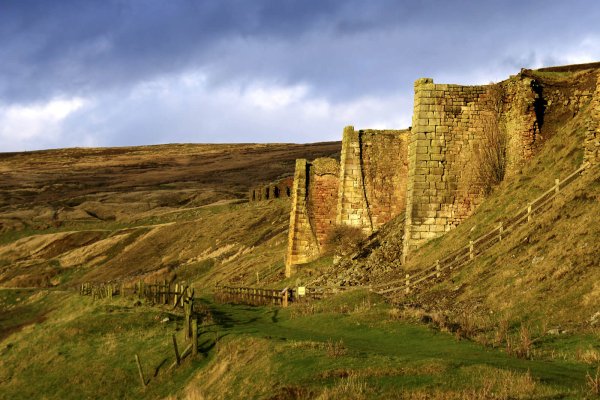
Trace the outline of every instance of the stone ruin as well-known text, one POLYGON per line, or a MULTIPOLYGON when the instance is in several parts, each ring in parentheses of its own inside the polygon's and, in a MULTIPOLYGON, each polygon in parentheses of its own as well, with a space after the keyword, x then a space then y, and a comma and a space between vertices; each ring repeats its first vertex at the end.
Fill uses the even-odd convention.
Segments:
POLYGON ((248 200, 251 202, 263 201, 275 199, 280 198, 290 198, 293 184, 293 177, 291 176, 279 180, 276 182, 255 187, 249 190, 248 196, 248 200))
POLYGON ((471 215, 486 195, 485 185, 478 173, 481 163, 480 151, 490 128, 490 121, 506 135, 505 154, 505 176, 512 176, 536 153, 543 141, 540 132, 545 109, 553 105, 574 113, 590 105, 592 115, 584 145, 584 160, 598 163, 600 144, 600 75, 594 91, 550 91, 546 93, 529 70, 522 70, 519 74, 498 84, 471 86, 436 84, 429 78, 418 79, 414 86, 414 105, 412 127, 404 130, 356 130, 351 125, 344 129, 340 164, 335 159, 297 160, 291 195, 292 203, 286 261, 286 275, 291 275, 292 266, 309 262, 321 256, 327 248, 327 239, 336 226, 354 227, 369 235, 396 216, 404 214, 403 260, 424 243, 449 231, 471 215))

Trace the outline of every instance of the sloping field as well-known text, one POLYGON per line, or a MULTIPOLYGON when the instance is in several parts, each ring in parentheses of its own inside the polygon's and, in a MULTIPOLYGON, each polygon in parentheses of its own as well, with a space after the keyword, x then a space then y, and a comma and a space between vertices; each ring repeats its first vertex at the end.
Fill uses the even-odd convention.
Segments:
POLYGON ((46 287, 89 280, 132 279, 150 275, 157 279, 186 276, 188 280, 211 271, 209 282, 228 279, 234 282, 257 272, 266 271, 261 279, 274 278, 283 262, 285 234, 289 212, 287 200, 251 204, 243 202, 250 187, 292 174, 296 157, 338 156, 340 142, 303 145, 284 144, 264 145, 174 145, 105 149, 68 149, 26 153, 0 154, 0 285, 12 287, 46 287), (235 262, 236 273, 225 267, 235 262))

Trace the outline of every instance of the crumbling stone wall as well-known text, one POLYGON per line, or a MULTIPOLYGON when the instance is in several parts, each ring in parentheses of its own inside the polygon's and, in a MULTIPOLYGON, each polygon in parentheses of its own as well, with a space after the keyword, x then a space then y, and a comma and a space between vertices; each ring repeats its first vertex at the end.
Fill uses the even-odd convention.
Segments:
POLYGON ((286 177, 274 183, 263 185, 258 186, 251 189, 248 194, 248 198, 250 202, 258 201, 262 201, 279 198, 290 198, 293 184, 293 177, 286 177))
POLYGON ((339 164, 335 159, 327 158, 320 158, 310 162, 304 159, 297 160, 295 170, 292 193, 292 207, 290 215, 290 225, 288 235, 288 247, 286 257, 286 276, 291 275, 291 265, 307 263, 317 258, 326 249, 328 237, 335 224, 338 188, 339 164))
POLYGON ((424 78, 416 81, 413 120, 408 149, 409 165, 405 232, 403 256, 429 240, 439 236, 453 228, 472 214, 476 207, 483 201, 485 182, 481 182, 478 171, 481 160, 478 156, 490 118, 496 118, 499 129, 507 135, 506 157, 507 161, 507 175, 512 174, 522 163, 534 154, 539 129, 536 110, 538 96, 533 79, 525 77, 517 77, 498 86, 466 86, 443 84, 434 84, 432 79, 424 78), (498 95, 503 96, 496 109, 498 95))
POLYGON ((594 165, 600 164, 600 74, 598 74, 596 86, 590 105, 591 109, 590 110, 591 117, 588 126, 584 143, 584 161, 594 165))
POLYGON ((337 210, 337 224, 361 228, 368 235, 405 210, 406 182, 408 171, 407 147, 409 130, 361 130, 357 131, 351 126, 344 127, 340 168, 340 179, 337 210))
MULTIPOLYGON (((522 75, 518 75, 498 85, 502 93, 502 106, 498 111, 499 128, 507 137, 506 162, 506 177, 513 176, 535 153, 542 143, 540 131, 545 104, 541 97, 541 87, 533 78, 522 75)), ((475 125, 474 129, 481 129, 475 125)))

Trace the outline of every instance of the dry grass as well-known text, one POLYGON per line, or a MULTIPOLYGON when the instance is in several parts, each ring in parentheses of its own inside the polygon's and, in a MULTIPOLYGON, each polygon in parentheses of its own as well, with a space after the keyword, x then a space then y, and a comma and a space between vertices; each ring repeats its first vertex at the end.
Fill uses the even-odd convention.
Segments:
POLYGON ((531 359, 533 354, 533 341, 531 335, 530 329, 525 325, 521 325, 518 334, 514 336, 508 335, 506 337, 506 353, 522 359, 531 359))
POLYGON ((358 376, 352 374, 337 381, 333 387, 324 389, 316 399, 321 400, 335 400, 339 399, 358 400, 368 399, 372 398, 373 391, 364 379, 358 376))
POLYGON ((590 393, 596 396, 600 396, 600 367, 598 367, 594 376, 588 373, 586 376, 586 382, 588 389, 590 393))
POLYGON ((503 344, 508 338, 510 323, 509 317, 504 317, 499 320, 498 325, 495 331, 494 344, 495 346, 499 346, 503 344))
POLYGON ((459 315, 457 319, 457 323, 458 327, 455 332, 458 339, 465 338, 467 339, 474 338, 479 330, 480 323, 479 325, 475 314, 463 310, 459 315))
POLYGON ((293 305, 290 308, 290 318, 295 319, 316 314, 322 312, 322 306, 318 303, 313 301, 307 300, 299 302, 291 304, 293 305))
POLYGON ((242 391, 249 397, 263 397, 271 392, 274 382, 272 376, 271 350, 268 341, 254 338, 242 338, 233 340, 221 341, 218 347, 216 355, 206 367, 202 368, 184 389, 184 399, 226 399, 237 398, 242 391), (248 365, 252 365, 252 371, 247 369, 248 365))
POLYGON ((341 357, 346 355, 348 350, 344 344, 343 340, 341 339, 337 341, 330 339, 329 339, 326 345, 326 350, 327 356, 334 358, 336 358, 341 357))
POLYGON ((346 355, 348 351, 342 339, 338 340, 330 339, 326 342, 310 341, 291 341, 285 346, 292 349, 313 350, 324 350, 327 356, 333 358, 337 358, 342 357, 346 355))
POLYGON ((485 368, 483 369, 475 369, 471 376, 473 389, 457 390, 417 390, 398 394, 398 398, 406 399, 433 400, 479 400, 481 399, 492 400, 527 399, 534 398, 538 395, 544 396, 552 393, 552 389, 545 387, 532 377, 531 372, 521 373, 505 370, 491 369, 485 368))
POLYGON ((578 349, 576 355, 576 359, 587 364, 593 365, 596 364, 600 364, 600 352, 596 349, 592 348, 588 348, 584 350, 582 349, 578 349))

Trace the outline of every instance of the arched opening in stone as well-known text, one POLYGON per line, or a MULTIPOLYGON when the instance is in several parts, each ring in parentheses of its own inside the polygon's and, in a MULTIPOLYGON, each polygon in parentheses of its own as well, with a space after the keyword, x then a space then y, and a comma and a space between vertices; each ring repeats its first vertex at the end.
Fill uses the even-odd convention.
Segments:
POLYGON ((275 198, 279 198, 280 192, 279 188, 276 186, 274 187, 273 188, 273 197, 275 198))
POLYGON ((287 197, 291 197, 291 189, 288 185, 288 187, 286 187, 286 195, 287 197))
POLYGON ((271 188, 267 187, 265 189, 265 199, 263 200, 268 200, 270 196, 270 189, 271 188))

